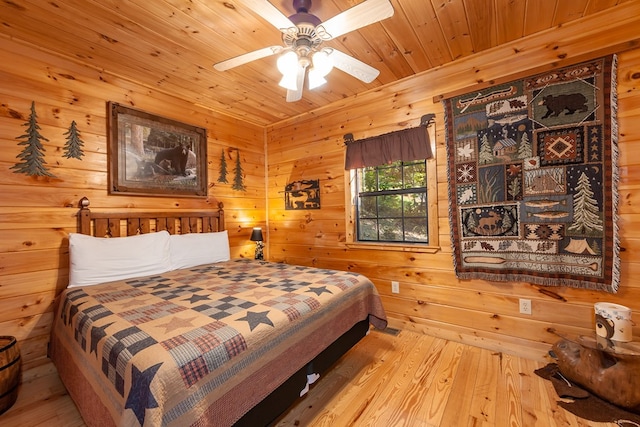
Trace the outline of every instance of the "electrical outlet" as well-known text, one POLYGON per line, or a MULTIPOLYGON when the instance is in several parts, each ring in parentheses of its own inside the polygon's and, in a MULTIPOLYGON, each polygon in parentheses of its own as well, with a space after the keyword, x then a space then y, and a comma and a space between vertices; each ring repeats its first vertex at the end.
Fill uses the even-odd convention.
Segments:
POLYGON ((519 299, 519 310, 521 314, 526 314, 531 315, 532 311, 531 300, 527 299, 519 299))
POLYGON ((391 283, 392 293, 394 293, 398 294, 399 292, 399 282, 395 281, 392 281, 391 283))

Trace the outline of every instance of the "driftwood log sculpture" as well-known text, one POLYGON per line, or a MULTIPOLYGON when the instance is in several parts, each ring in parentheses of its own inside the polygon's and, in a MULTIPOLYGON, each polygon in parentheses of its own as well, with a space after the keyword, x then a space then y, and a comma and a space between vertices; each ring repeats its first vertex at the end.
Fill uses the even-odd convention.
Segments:
POLYGON ((560 372, 568 379, 580 385, 609 402, 636 413, 640 413, 640 354, 620 354, 580 344, 563 338, 553 346, 553 350, 557 356, 557 362, 560 372))

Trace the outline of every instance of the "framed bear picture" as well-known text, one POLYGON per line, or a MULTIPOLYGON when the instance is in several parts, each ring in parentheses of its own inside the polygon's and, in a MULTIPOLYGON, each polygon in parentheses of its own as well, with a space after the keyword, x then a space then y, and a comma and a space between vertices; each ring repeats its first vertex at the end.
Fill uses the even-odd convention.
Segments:
POLYGON ((207 146, 206 129, 187 124, 141 111, 112 102, 108 102, 109 176, 109 194, 160 196, 180 196, 207 197, 207 146))

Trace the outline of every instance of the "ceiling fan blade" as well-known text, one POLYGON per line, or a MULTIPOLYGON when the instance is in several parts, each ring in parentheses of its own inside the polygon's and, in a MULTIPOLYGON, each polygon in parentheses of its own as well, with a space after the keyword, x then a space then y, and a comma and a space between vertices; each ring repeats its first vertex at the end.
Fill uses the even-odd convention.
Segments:
POLYGON ((377 78, 380 72, 376 69, 353 57, 335 49, 333 49, 329 56, 333 61, 334 67, 339 69, 353 76, 366 83, 370 83, 377 78))
POLYGON ((319 29, 323 29, 328 35, 330 40, 344 34, 393 16, 394 10, 390 0, 366 0, 357 5, 329 19, 318 26, 319 29))
POLYGON ((243 54, 214 64, 214 68, 219 71, 225 71, 243 64, 259 59, 279 53, 283 48, 280 46, 270 46, 254 51, 243 54))
POLYGON ((281 12, 267 0, 241 0, 242 3, 251 9, 274 26, 276 28, 282 32, 286 32, 286 30, 296 26, 290 19, 281 12))
POLYGON ((297 90, 287 90, 287 94, 286 99, 287 102, 294 102, 300 100, 302 97, 306 67, 302 66, 299 66, 297 72, 297 80, 296 84, 297 90))

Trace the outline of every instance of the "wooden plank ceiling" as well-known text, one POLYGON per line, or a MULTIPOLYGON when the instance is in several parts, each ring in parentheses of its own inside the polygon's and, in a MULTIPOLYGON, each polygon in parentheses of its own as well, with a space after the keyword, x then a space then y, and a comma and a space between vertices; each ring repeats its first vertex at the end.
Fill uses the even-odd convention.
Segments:
MULTIPOLYGON (((367 85, 335 68, 327 78, 328 83, 312 91, 305 89, 302 100, 292 103, 285 102, 286 91, 277 84, 281 76, 275 67, 276 56, 261 59, 224 72, 213 70, 214 63, 263 47, 282 44, 280 32, 239 0, 3 0, 0 4, 0 35, 27 42, 146 85, 153 89, 182 97, 192 102, 256 124, 267 125, 296 116, 473 54, 613 7, 626 0, 391 0, 395 11, 393 17, 325 43, 341 50, 380 70, 379 78, 367 85)), ((314 0, 310 11, 324 21, 361 2, 361 0, 314 0)), ((271 0, 287 17, 294 12, 291 0, 271 0)))

